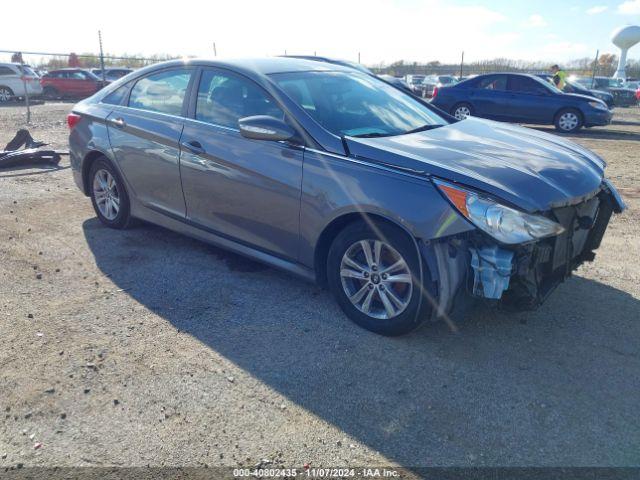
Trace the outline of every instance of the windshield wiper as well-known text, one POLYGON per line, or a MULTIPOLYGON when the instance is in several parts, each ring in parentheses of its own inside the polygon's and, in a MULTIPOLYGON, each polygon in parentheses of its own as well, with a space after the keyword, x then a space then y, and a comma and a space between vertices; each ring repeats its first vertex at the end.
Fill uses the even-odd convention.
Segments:
POLYGON ((374 132, 370 132, 372 133, 365 133, 356 135, 352 135, 352 137, 357 138, 374 138, 390 136, 390 134, 386 133, 374 132))
POLYGON ((425 131, 430 130, 444 126, 445 125, 439 124, 427 124, 429 125, 424 125, 420 127, 404 132, 403 134, 410 134, 425 131))

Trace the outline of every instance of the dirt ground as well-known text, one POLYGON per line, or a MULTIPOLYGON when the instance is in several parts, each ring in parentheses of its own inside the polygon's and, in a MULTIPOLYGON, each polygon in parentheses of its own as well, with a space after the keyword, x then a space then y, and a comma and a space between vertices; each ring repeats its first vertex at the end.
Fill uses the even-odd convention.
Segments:
MULTIPOLYGON (((0 448, 0 466, 214 466, 218 465, 325 466, 623 466, 640 465, 640 221, 640 109, 617 109, 612 126, 586 130, 573 138, 608 161, 607 173, 626 199, 629 210, 613 219, 594 263, 583 266, 537 312, 510 314, 479 308, 457 322, 457 334, 441 323, 400 338, 382 338, 358 328, 343 316, 327 291, 280 272, 148 224, 125 232, 109 230, 98 223, 89 201, 75 187, 66 157, 58 169, 31 168, 0 171, 0 448)), ((66 149, 66 114, 72 105, 61 103, 33 107, 33 137, 66 149)), ((4 145, 25 122, 23 107, 0 107, 0 145, 4 145)))

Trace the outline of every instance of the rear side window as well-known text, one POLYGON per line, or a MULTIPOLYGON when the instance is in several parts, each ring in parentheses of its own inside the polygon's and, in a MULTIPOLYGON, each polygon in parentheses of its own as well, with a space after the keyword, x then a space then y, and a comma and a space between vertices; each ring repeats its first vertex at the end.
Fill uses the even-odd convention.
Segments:
POLYGON ((184 100, 192 71, 188 69, 178 69, 165 71, 150 75, 139 80, 132 89, 129 101, 128 106, 134 108, 173 115, 181 115, 184 100))
POLYGON ((492 75, 479 79, 476 88, 483 89, 491 90, 502 91, 506 90, 507 86, 507 77, 504 75, 492 75))
POLYGON ((284 119, 284 113, 261 88, 249 80, 211 70, 205 70, 202 75, 198 91, 196 110, 196 119, 204 122, 236 129, 238 128, 238 120, 244 117, 256 115, 266 115, 284 119))
POLYGON ((4 66, 0 66, 0 76, 11 76, 16 75, 16 72, 11 69, 10 67, 4 66))

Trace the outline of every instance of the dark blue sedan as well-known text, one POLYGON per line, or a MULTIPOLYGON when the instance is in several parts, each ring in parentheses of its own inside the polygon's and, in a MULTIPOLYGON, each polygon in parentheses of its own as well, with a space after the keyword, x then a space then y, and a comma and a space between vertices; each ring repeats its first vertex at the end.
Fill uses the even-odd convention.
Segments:
POLYGON ((578 131, 581 127, 604 126, 611 122, 612 114, 605 103, 592 97, 581 95, 564 93, 554 86, 535 76, 523 74, 498 73, 481 75, 448 87, 441 88, 432 102, 437 107, 450 113, 458 119, 463 119, 469 116, 476 116, 501 121, 534 124, 555 125, 556 129, 565 133, 578 131))

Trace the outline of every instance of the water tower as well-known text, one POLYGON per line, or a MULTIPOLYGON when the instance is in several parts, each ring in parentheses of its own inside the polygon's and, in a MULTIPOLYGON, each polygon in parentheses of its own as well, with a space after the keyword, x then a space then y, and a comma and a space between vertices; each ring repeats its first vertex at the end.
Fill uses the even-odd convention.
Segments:
POLYGON ((626 74, 625 69, 628 50, 640 41, 640 26, 633 26, 629 25, 617 29, 613 32, 611 40, 613 44, 621 49, 618 67, 614 75, 614 78, 619 78, 626 79, 626 74))

